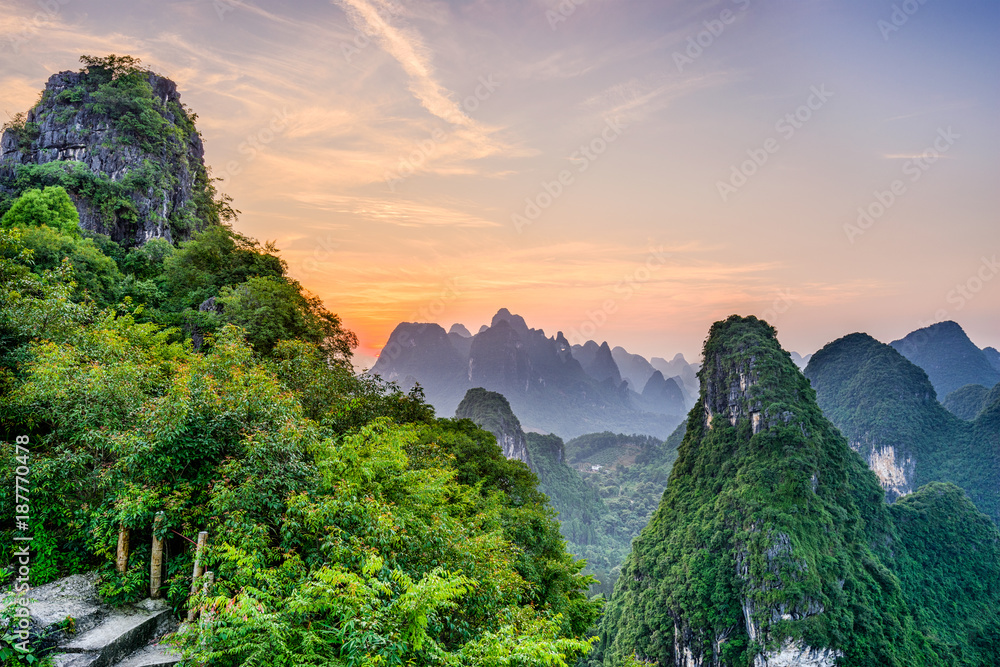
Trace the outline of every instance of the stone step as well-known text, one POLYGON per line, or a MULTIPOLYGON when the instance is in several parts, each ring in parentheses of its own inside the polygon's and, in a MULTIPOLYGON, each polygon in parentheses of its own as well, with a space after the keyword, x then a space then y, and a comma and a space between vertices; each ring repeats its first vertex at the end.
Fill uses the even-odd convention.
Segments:
POLYGON ((161 601, 146 600, 133 607, 112 610, 93 628, 59 644, 55 651, 62 654, 54 658, 55 667, 109 667, 143 648, 152 641, 171 629, 173 620, 171 611, 167 604, 161 601))
POLYGON ((30 601, 29 606, 34 634, 44 637, 40 648, 54 644, 66 635, 61 629, 66 623, 68 617, 72 618, 74 631, 78 634, 86 632, 97 626, 107 613, 106 608, 102 605, 97 592, 97 572, 78 574, 30 589, 25 595, 30 601))
POLYGON ((172 667, 180 661, 180 655, 163 646, 154 645, 143 648, 117 663, 114 667, 172 667))

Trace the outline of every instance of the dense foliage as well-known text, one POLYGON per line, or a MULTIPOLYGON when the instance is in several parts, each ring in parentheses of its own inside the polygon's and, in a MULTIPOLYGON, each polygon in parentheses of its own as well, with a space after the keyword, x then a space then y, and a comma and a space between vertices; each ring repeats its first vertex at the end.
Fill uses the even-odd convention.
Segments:
POLYGON ((989 389, 981 385, 968 384, 950 393, 942 403, 946 409, 962 419, 968 421, 973 421, 987 404, 987 398, 990 393, 989 389))
POLYGON ((665 442, 649 436, 616 434, 608 432, 584 435, 565 443, 556 436, 527 433, 528 450, 540 481, 539 488, 545 492, 558 512, 562 532, 572 553, 588 561, 587 571, 599 581, 592 590, 610 597, 624 560, 631 548, 632 541, 646 525, 660 501, 683 433, 682 427, 665 442))
POLYGON ((571 553, 587 562, 586 573, 594 576, 591 592, 610 596, 622 564, 630 549, 632 540, 647 523, 664 490, 683 430, 679 428, 666 444, 652 436, 614 434, 609 432, 584 435, 566 444, 559 436, 524 432, 505 397, 496 392, 475 388, 469 390, 459 406, 457 414, 468 418, 494 434, 499 441, 507 442, 511 450, 508 455, 521 453, 519 447, 524 446, 531 468, 537 475, 539 488, 548 498, 557 513, 561 532, 571 553), (604 466, 592 466, 589 461, 603 461, 604 466))
MULTIPOLYGON (((161 534, 169 543, 168 598, 178 612, 191 604, 212 611, 177 639, 188 660, 205 665, 373 665, 377 664, 564 665, 590 648, 585 638, 601 607, 586 597, 590 580, 569 553, 531 470, 502 456, 492 435, 466 421, 436 420, 418 390, 406 395, 376 379, 354 376, 348 363, 352 339, 332 314, 325 317, 339 341, 302 325, 320 308, 283 276, 284 265, 271 250, 220 226, 174 250, 160 244, 124 251, 105 239, 82 239, 45 228, 0 230, 0 346, 3 438, 31 436, 33 579, 35 585, 71 573, 99 567, 107 600, 117 603, 138 599, 148 592, 150 539, 155 512, 165 513, 161 534), (212 341, 197 351, 183 331, 157 322, 214 290, 238 315, 245 329, 226 324, 226 312, 201 313, 211 319, 212 341), (184 538, 208 529, 216 584, 207 594, 188 600, 192 555, 184 538), (67 245, 62 261, 36 263, 25 240, 40 230, 67 245), (112 281, 101 301, 78 285, 95 279, 86 263, 73 260, 74 243, 104 259, 96 272, 112 281), (118 531, 128 529, 134 548, 123 576, 113 566, 118 531), (152 295, 147 310, 109 296, 142 282, 152 295), (260 281, 282 289, 288 301, 248 303, 260 281), (290 308, 298 308, 290 323, 280 318, 290 308)), ((0 562, 9 563, 13 547, 13 448, 4 448, 0 479, 0 562)))
POLYGON ((953 414, 940 404, 926 373, 893 348, 865 334, 855 333, 828 344, 814 355, 804 372, 816 390, 818 402, 824 413, 863 456, 892 446, 896 462, 911 460, 913 467, 911 490, 933 481, 952 482, 965 490, 978 509, 1000 522, 1000 451, 997 447, 1000 430, 990 424, 986 414, 970 423, 953 414))
POLYGON ((905 550, 901 557, 900 578, 904 593, 915 612, 917 620, 945 665, 993 665, 1000 654, 1000 569, 1000 542, 996 527, 988 517, 979 512, 959 487, 946 483, 931 483, 894 503, 889 509, 905 550))
POLYGON ((565 446, 567 464, 578 471, 587 485, 595 489, 604 501, 619 527, 611 533, 627 536, 627 544, 645 527, 659 503, 666 485, 686 428, 682 423, 665 442, 650 436, 617 434, 608 432, 584 435, 569 441, 565 446))
MULTIPOLYGON (((962 611, 940 610, 948 623, 926 621, 918 589, 944 584, 924 579, 905 591, 900 582, 910 580, 919 569, 906 555, 906 541, 900 538, 875 476, 820 411, 812 389, 777 342, 773 329, 757 319, 733 317, 713 326, 705 345, 701 399, 689 416, 686 433, 659 509, 635 543, 602 623, 600 648, 592 663, 617 666, 633 656, 661 665, 675 665, 679 651, 688 650, 708 664, 749 667, 762 652, 776 652, 789 641, 835 652, 846 666, 988 665, 988 660, 955 658, 949 647, 955 635, 940 641, 935 629, 962 625, 962 611)), ((999 565, 989 559, 1000 536, 995 527, 979 521, 967 549, 978 554, 972 568, 959 556, 948 570, 957 604, 975 604, 988 597, 996 607, 997 591, 962 592, 963 587, 977 588, 982 566, 995 578, 999 565)), ((951 521, 947 514, 933 514, 907 527, 911 537, 935 530, 934 521, 951 521)))
POLYGON ((29 189, 22 194, 0 220, 0 225, 9 228, 13 227, 26 228, 47 226, 69 235, 79 235, 79 215, 64 187, 52 186, 43 189, 29 189))

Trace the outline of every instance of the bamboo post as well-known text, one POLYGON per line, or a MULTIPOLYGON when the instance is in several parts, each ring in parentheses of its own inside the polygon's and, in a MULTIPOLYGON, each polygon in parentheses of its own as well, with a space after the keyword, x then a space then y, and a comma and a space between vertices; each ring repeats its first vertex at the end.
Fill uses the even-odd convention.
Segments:
MULTIPOLYGON (((208 596, 214 583, 214 572, 210 571, 206 571, 204 577, 204 582, 202 592, 204 597, 208 596)), ((208 611, 207 607, 203 616, 205 620, 210 621, 212 617, 212 613, 208 611)))
MULTIPOLYGON (((189 610, 188 619, 189 622, 193 621, 196 616, 200 617, 203 621, 210 622, 212 619, 212 612, 208 611, 207 606, 205 606, 201 609, 197 609, 193 608, 189 610), (198 613, 199 611, 204 613, 198 613)), ((211 588, 214 583, 214 573, 211 571, 206 571, 202 578, 202 593, 203 597, 207 597, 210 592, 211 588)))
POLYGON ((157 533, 164 519, 163 511, 156 514, 154 522, 152 540, 152 550, 150 570, 150 598, 157 599, 160 597, 160 590, 162 582, 163 556, 164 543, 162 539, 158 538, 157 533))
POLYGON ((116 569, 118 573, 122 574, 126 573, 129 553, 129 530, 123 525, 121 525, 118 537, 116 564, 116 569))
MULTIPOLYGON (((202 593, 207 597, 214 582, 214 572, 208 571, 204 573, 202 593)), ((206 605, 203 610, 203 612, 200 616, 200 623, 209 623, 213 620, 214 614, 206 605)), ((207 645, 206 636, 207 633, 203 633, 201 637, 200 645, 203 650, 207 645)), ((189 611, 189 622, 193 619, 189 611)))
MULTIPOLYGON (((207 531, 201 531, 198 536, 190 595, 196 594, 198 580, 204 573, 203 557, 207 542, 208 535, 207 531)), ((195 619, 196 611, 193 607, 189 609, 187 619, 189 623, 195 619)))

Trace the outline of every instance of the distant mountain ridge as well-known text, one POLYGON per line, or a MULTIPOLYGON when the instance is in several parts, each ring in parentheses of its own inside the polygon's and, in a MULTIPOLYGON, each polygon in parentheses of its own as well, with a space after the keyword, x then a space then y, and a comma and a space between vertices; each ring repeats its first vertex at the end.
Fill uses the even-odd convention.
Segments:
POLYGON ((983 351, 973 343, 959 324, 953 321, 944 321, 912 332, 903 338, 892 342, 892 347, 926 372, 938 395, 943 400, 951 393, 968 384, 977 384, 989 388, 1000 382, 1000 355, 993 347, 983 351))
POLYGON ((449 331, 434 323, 401 323, 396 327, 370 373, 409 388, 418 382, 439 414, 452 414, 469 389, 478 387, 503 394, 528 431, 552 432, 564 438, 602 431, 642 433, 664 439, 672 433, 694 401, 693 385, 697 368, 678 355, 670 362, 660 359, 648 361, 638 355, 630 355, 622 348, 615 348, 619 359, 628 359, 627 372, 623 373, 608 342, 587 341, 584 345, 571 345, 561 332, 550 338, 542 330, 530 328, 522 317, 503 308, 474 336, 463 325, 453 325, 449 331))

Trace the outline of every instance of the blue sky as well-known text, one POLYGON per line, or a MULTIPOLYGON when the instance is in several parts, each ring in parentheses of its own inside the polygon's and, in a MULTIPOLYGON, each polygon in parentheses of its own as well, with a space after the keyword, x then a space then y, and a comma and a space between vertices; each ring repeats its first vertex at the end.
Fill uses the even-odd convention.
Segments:
POLYGON ((129 53, 178 83, 185 102, 198 113, 209 162, 242 212, 240 230, 278 243, 296 276, 360 333, 364 355, 375 354, 397 321, 430 319, 477 329, 501 306, 523 314, 531 326, 586 334, 649 356, 696 355, 709 323, 734 312, 761 314, 778 327, 785 346, 805 353, 857 329, 887 341, 939 319, 957 319, 979 345, 999 345, 1000 279, 992 259, 1000 250, 998 229, 1000 5, 985 2, 793 1, 644 2, 617 0, 414 2, 355 0, 250 3, 231 0, 164 2, 0 1, 0 113, 30 108, 51 72, 78 68, 79 54, 129 53))

